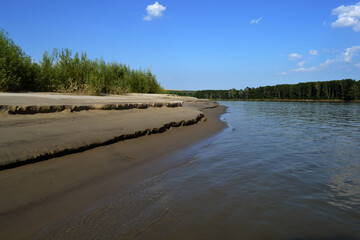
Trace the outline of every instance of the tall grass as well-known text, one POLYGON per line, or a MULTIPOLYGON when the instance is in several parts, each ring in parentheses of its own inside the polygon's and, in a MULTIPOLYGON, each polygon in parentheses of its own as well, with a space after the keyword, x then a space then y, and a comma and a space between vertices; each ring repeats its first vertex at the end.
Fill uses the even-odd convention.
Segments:
POLYGON ((58 50, 54 49, 51 53, 45 52, 42 59, 39 63, 32 62, 30 57, 23 52, 20 47, 13 42, 4 31, 0 31, 0 91, 47 91, 85 93, 91 94, 110 93, 125 93, 129 92, 146 93, 162 93, 164 90, 157 81, 155 76, 149 71, 141 70, 135 70, 126 65, 114 62, 108 63, 101 59, 92 60, 87 57, 86 53, 74 53, 67 49, 58 50))

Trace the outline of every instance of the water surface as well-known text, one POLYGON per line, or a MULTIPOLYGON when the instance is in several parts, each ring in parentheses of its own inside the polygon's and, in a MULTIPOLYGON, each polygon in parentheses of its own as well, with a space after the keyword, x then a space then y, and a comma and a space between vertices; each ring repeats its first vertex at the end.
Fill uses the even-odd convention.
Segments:
POLYGON ((181 166, 141 182, 125 193, 111 196, 86 214, 81 219, 49 235, 53 238, 64 239, 360 239, 360 105, 341 103, 271 102, 220 102, 228 107, 228 113, 222 117, 230 126, 209 144, 193 153, 193 158, 184 162, 181 166))

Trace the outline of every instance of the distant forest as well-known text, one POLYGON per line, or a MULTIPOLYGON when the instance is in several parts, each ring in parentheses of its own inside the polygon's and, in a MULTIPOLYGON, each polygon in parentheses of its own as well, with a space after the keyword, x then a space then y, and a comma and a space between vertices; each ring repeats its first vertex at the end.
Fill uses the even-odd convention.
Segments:
POLYGON ((316 82, 309 82, 294 84, 283 84, 279 85, 254 88, 246 88, 242 90, 231 89, 229 90, 212 90, 190 91, 174 91, 171 93, 186 96, 193 96, 199 98, 203 98, 223 100, 343 100, 347 101, 356 100, 360 100, 360 81, 356 81, 351 79, 345 79, 343 80, 339 80, 316 82))
POLYGON ((86 53, 74 53, 66 48, 61 50, 55 49, 51 53, 45 52, 41 61, 37 63, 33 61, 24 51, 9 38, 6 32, 0 30, 0 91, 39 91, 62 92, 69 92, 90 94, 135 92, 140 93, 162 93, 164 90, 157 81, 155 76, 149 71, 139 70, 135 70, 126 65, 114 62, 108 63, 101 59, 92 60, 87 57, 86 53))

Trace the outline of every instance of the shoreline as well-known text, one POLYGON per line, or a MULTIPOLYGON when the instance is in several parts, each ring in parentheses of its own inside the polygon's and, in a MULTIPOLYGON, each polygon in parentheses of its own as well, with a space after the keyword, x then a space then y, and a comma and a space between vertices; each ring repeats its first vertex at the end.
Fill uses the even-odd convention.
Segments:
POLYGON ((360 100, 354 100, 348 101, 340 99, 328 100, 323 100, 305 99, 244 99, 212 99, 210 100, 217 101, 248 101, 253 102, 251 101, 270 102, 318 102, 337 103, 360 103, 360 100))
POLYGON ((85 151, 11 169, 0 171, 0 186, 4 197, 0 201, 0 225, 4 227, 0 231, 0 238, 9 239, 26 239, 40 233, 44 234, 60 225, 73 220, 77 216, 90 207, 115 192, 122 192, 140 181, 180 165, 187 161, 187 157, 182 153, 187 149, 219 133, 227 127, 226 123, 221 121, 219 117, 225 112, 226 108, 220 105, 214 106, 207 104, 202 106, 197 102, 185 102, 183 107, 192 108, 198 108, 206 117, 208 121, 201 121, 190 126, 174 128, 160 134, 146 135, 141 137, 119 142, 85 151), (175 160, 176 155, 180 156, 180 160, 175 160))
POLYGON ((200 109, 208 105, 214 106, 215 102, 200 100, 193 98, 181 98, 164 95, 131 94, 125 95, 116 95, 100 97, 94 96, 74 96, 55 94, 42 94, 0 93, 1 110, 0 115, 0 170, 3 170, 70 154, 129 139, 163 132, 175 127, 180 127, 195 124, 206 119, 200 109))
POLYGON ((163 133, 173 128, 185 127, 192 125, 197 124, 201 121, 207 121, 206 117, 202 114, 198 114, 195 118, 187 120, 182 120, 177 122, 173 122, 167 123, 163 125, 158 128, 146 129, 127 134, 117 135, 109 139, 99 140, 101 141, 95 141, 91 143, 66 148, 55 151, 48 150, 43 153, 28 157, 26 160, 20 161, 16 161, 0 165, 0 171, 14 168, 43 161, 49 160, 53 158, 65 156, 76 153, 84 152, 85 151, 103 146, 110 145, 119 142, 136 138, 142 137, 148 135, 163 133))

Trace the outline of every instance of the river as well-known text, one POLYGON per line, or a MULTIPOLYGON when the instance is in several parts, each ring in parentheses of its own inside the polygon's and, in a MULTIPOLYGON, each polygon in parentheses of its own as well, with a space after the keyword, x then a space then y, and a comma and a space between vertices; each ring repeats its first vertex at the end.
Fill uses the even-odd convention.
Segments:
POLYGON ((177 167, 139 183, 127 192, 112 196, 104 200, 76 221, 57 230, 38 236, 55 239, 360 239, 360 104, 348 103, 283 102, 219 102, 228 107, 228 112, 221 117, 228 123, 229 128, 192 152, 190 157, 177 167))

